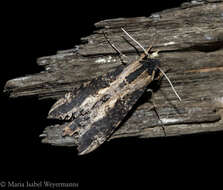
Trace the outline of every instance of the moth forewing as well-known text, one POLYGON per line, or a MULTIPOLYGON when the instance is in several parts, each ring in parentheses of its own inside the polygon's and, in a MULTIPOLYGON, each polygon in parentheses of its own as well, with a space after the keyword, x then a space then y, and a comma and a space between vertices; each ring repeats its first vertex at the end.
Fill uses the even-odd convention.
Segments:
MULTIPOLYGON (((48 117, 63 120, 70 120, 70 122, 64 127, 63 136, 70 135, 68 136, 73 136, 75 143, 78 147, 79 154, 86 154, 94 150, 106 140, 121 123, 129 111, 141 96, 147 88, 147 87, 154 79, 159 80, 163 77, 160 76, 164 75, 167 79, 177 96, 181 100, 167 76, 159 67, 159 61, 154 59, 153 58, 154 54, 149 55, 150 47, 146 50, 142 47, 142 45, 133 38, 122 28, 123 32, 145 51, 138 60, 126 66, 122 65, 118 66, 117 69, 93 80, 86 85, 81 87, 75 95, 73 93, 69 93, 55 103, 50 110, 48 117), (158 74, 160 70, 162 75, 158 74)), ((123 59, 124 54, 116 48, 116 46, 107 39, 110 44, 120 55, 123 59)), ((156 51, 155 55, 157 55, 156 51)))
MULTIPOLYGON (((66 94, 63 98, 59 99, 52 107, 49 112, 48 117, 48 118, 65 120, 63 119, 71 119, 71 117, 76 116, 76 118, 79 114, 79 112, 83 112, 88 109, 100 99, 103 95, 103 91, 110 91, 113 89, 118 88, 119 82, 123 81, 122 86, 126 82, 122 80, 130 74, 132 74, 128 77, 134 76, 134 72, 141 66, 145 67, 140 69, 147 69, 145 64, 141 64, 147 60, 148 62, 148 59, 144 60, 146 56, 145 54, 142 54, 140 58, 136 61, 132 63, 127 66, 122 65, 118 66, 116 70, 98 78, 93 80, 87 85, 80 87, 80 88, 76 94, 74 95, 70 92, 66 94)), ((148 63, 145 63, 148 64, 148 68, 150 73, 153 68, 153 66, 148 63)))
POLYGON ((50 114, 51 118, 55 115, 63 115, 62 120, 67 115, 73 114, 72 120, 64 129, 64 135, 69 135, 74 137, 78 146, 79 154, 85 154, 91 152, 103 143, 112 133, 116 129, 132 107, 140 97, 141 97, 148 85, 154 78, 157 66, 160 62, 148 58, 145 56, 141 56, 140 59, 124 67, 121 65, 116 70, 94 80, 86 86, 81 88, 75 97, 69 96, 73 98, 68 100, 64 104, 60 104, 63 100, 59 100, 51 110, 50 114))

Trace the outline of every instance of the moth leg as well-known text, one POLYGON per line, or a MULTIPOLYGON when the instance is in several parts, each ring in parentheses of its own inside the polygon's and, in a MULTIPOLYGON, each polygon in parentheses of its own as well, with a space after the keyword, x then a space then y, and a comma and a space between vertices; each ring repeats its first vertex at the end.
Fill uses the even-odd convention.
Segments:
POLYGON ((153 105, 152 109, 153 109, 157 117, 161 124, 161 127, 163 131, 165 137, 166 137, 166 133, 164 125, 156 109, 156 107, 157 107, 153 98, 153 91, 150 89, 149 89, 146 91, 151 93, 151 99, 150 100, 153 105))
POLYGON ((104 32, 104 36, 107 41, 112 48, 118 53, 120 60, 122 63, 122 64, 126 65, 126 64, 130 63, 129 58, 118 49, 110 40, 104 32))

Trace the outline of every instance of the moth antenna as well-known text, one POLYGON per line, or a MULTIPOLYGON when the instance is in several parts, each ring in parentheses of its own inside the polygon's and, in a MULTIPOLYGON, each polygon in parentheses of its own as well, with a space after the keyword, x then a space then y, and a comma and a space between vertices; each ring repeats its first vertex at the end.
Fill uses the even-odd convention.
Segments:
POLYGON ((131 39, 141 48, 142 48, 142 49, 147 56, 149 55, 145 48, 137 41, 127 32, 122 28, 120 29, 131 39))
POLYGON ((106 32, 103 33, 105 38, 109 44, 118 54, 120 59, 123 64, 126 64, 128 57, 119 50, 110 40, 105 33, 106 32))
MULTIPOLYGON (((131 39, 140 47, 141 47, 144 52, 148 57, 149 54, 148 53, 142 45, 137 41, 126 31, 122 28, 121 28, 124 33, 131 39)), ((182 101, 180 97, 176 91, 167 75, 166 75, 162 69, 158 67, 161 72, 165 77, 169 83, 176 96, 177 96, 180 101, 182 101)))
POLYGON ((176 96, 177 96, 180 101, 182 101, 182 100, 176 91, 172 84, 170 80, 163 70, 159 67, 158 68, 165 77, 169 83, 176 96))
POLYGON ((115 51, 118 51, 116 52, 122 56, 125 55, 112 43, 105 33, 106 32, 103 33, 105 38, 107 41, 115 51))

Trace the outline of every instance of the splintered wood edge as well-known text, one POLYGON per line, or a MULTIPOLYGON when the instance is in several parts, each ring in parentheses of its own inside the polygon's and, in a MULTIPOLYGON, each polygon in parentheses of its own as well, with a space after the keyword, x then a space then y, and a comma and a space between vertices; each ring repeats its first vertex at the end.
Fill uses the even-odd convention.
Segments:
MULTIPOLYGON (((79 45, 72 49, 68 50, 60 51, 55 55, 43 57, 38 59, 37 64, 46 68, 40 73, 9 80, 4 87, 4 91, 9 93, 10 97, 29 96, 37 95, 40 99, 55 98, 59 98, 66 92, 73 89, 77 89, 82 83, 90 80, 113 69, 117 65, 121 64, 111 47, 107 43, 102 34, 105 30, 109 35, 113 42, 119 45, 120 50, 127 53, 135 54, 135 50, 122 38, 123 34, 120 27, 124 27, 142 43, 146 47, 152 43, 153 47, 153 51, 159 50, 161 53, 182 51, 186 52, 197 51, 211 51, 222 46, 223 40, 223 29, 220 24, 223 18, 223 6, 222 1, 208 1, 208 3, 204 2, 194 3, 196 2, 187 3, 178 8, 166 10, 153 14, 149 17, 123 18, 113 19, 102 21, 95 24, 97 28, 96 32, 92 35, 82 38, 89 43, 79 45), (73 68, 77 69, 78 77, 72 72, 73 68), (205 14, 200 16, 200 9, 205 10, 205 14), (89 70, 89 65, 91 65, 91 75, 85 70, 89 70), (206 19, 212 19, 212 22, 202 22, 206 19), (190 18, 190 25, 186 24, 190 18), (209 27, 210 23, 216 26, 209 27), (64 74, 66 70, 66 76, 64 74)), ((130 56, 133 61, 136 56, 130 56)))
MULTIPOLYGON (((133 116, 128 119, 119 129, 115 131, 113 135, 108 140, 119 138, 129 137, 146 138, 163 137, 166 135, 167 137, 185 135, 190 134, 203 133, 207 133, 219 131, 222 131, 223 122, 222 118, 223 114, 223 98, 217 98, 211 103, 217 106, 212 106, 208 104, 195 108, 190 108, 191 115, 186 117, 186 113, 181 116, 170 118, 164 118, 161 112, 161 119, 165 124, 163 129, 161 124, 159 123, 158 119, 154 118, 151 111, 148 116, 149 120, 145 121, 141 121, 135 125, 136 119, 134 115, 137 115, 138 110, 135 111, 133 116), (204 113, 198 117, 194 116, 195 109, 199 110, 204 113), (153 126, 150 126, 152 122, 153 126), (208 106, 210 109, 209 111, 208 106)), ((75 142, 74 138, 69 136, 65 136, 65 137, 61 135, 64 127, 66 123, 64 125, 60 125, 48 126, 44 131, 41 137, 43 137, 42 142, 51 144, 57 146, 75 146, 75 142)))
MULTIPOLYGON (((152 34, 155 30, 159 35, 154 46, 154 51, 161 50, 160 55, 161 61, 165 63, 165 67, 173 69, 168 74, 171 79, 175 81, 178 91, 183 94, 183 101, 187 102, 198 103, 206 102, 216 109, 216 113, 207 112, 207 118, 205 121, 205 116, 197 112, 198 116, 202 116, 201 120, 189 120, 178 121, 180 116, 175 113, 169 115, 169 110, 165 106, 170 103, 174 107, 181 106, 172 103, 176 99, 170 90, 168 84, 164 81, 161 88, 168 95, 167 99, 163 98, 163 94, 158 91, 155 94, 159 103, 158 107, 160 116, 165 122, 165 131, 167 136, 171 136, 204 132, 218 131, 223 129, 222 120, 222 80, 222 63, 220 58, 222 58, 223 34, 223 30, 220 24, 223 19, 223 6, 222 1, 210 1, 194 4, 193 2, 182 5, 181 8, 176 8, 152 14, 150 17, 141 17, 125 19, 122 18, 103 21, 96 23, 97 30, 95 34, 87 37, 88 44, 82 44, 73 49, 61 51, 56 55, 44 57, 38 59, 38 64, 45 67, 45 71, 38 74, 30 75, 10 80, 5 84, 5 91, 10 92, 10 96, 13 97, 37 95, 41 98, 53 98, 57 99, 62 96, 65 92, 79 87, 82 83, 87 81, 113 69, 120 63, 113 51, 104 41, 101 36, 101 33, 106 30, 112 34, 118 34, 118 36, 111 35, 113 42, 118 43, 121 38, 120 48, 123 52, 128 53, 132 61, 136 58, 134 49, 124 43, 119 31, 121 27, 128 26, 124 28, 134 35, 138 33, 137 39, 145 45, 149 45, 152 34), (182 20, 179 19, 183 12, 193 14, 200 9, 206 10, 205 14, 215 13, 212 19, 216 19, 216 22, 206 22, 205 25, 193 25, 193 20, 200 20, 196 16, 190 19, 191 25, 186 28, 180 28, 174 32, 182 37, 173 40, 171 24, 179 24, 182 20), (78 80, 69 80, 74 76, 72 72, 68 73, 74 68, 80 68, 79 72, 84 74, 78 80), (92 71, 90 76, 85 73, 89 66, 89 58, 91 63, 97 66, 96 71, 92 71), (145 35, 141 32, 143 27, 149 24, 149 31, 145 35), (62 73, 67 72, 67 79, 57 75, 58 71, 62 73), (216 28, 208 27, 210 23, 215 24, 216 28), (139 26, 135 25, 132 20, 139 22, 139 26), (70 64, 65 64, 64 60, 68 60, 70 64), (171 34, 170 38, 166 38, 167 34, 171 34), (195 91, 199 88, 201 93, 195 91), (169 30, 166 24, 169 24, 169 30), (192 67, 189 63, 193 63, 192 67)), ((164 136, 164 132, 157 118, 143 113, 148 112, 149 108, 147 104, 144 104, 145 109, 140 112, 140 106, 125 124, 111 136, 111 139, 131 136, 143 138, 156 137, 160 137, 164 136), (142 126, 134 122, 138 120, 137 113, 141 118, 142 126)), ((43 142, 63 146, 74 146, 72 137, 62 137, 61 134, 62 125, 54 125, 46 128, 42 136, 43 142)), ((189 110, 185 114, 191 115, 189 110)), ((194 105, 195 110, 198 105, 194 105)))

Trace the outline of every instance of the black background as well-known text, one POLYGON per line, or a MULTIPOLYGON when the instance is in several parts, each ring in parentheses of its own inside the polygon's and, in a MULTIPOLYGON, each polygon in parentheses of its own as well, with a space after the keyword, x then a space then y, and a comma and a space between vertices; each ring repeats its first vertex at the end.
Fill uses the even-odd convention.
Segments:
MULTIPOLYGON (((49 180, 59 182, 78 182, 80 188, 107 187, 112 186, 116 188, 131 186, 166 187, 178 184, 182 187, 193 182, 198 182, 205 185, 216 172, 222 170, 222 144, 223 136, 222 132, 207 134, 140 140, 135 138, 119 139, 104 144, 94 152, 85 156, 77 156, 76 148, 55 147, 41 143, 39 136, 48 122, 45 118, 53 102, 49 100, 38 101, 36 97, 29 97, 13 99, 9 99, 7 94, 1 94, 0 154, 0 173, 3 180, 49 180), (197 179, 202 176, 202 180, 197 179)), ((38 3, 13 3, 1 7, 3 10, 1 18, 2 46, 1 73, 1 92, 6 81, 13 78, 39 72, 43 69, 37 66, 36 61, 38 57, 55 54, 59 50, 63 50, 71 48, 76 44, 80 43, 80 37, 86 36, 92 33, 95 22, 106 19, 120 17, 148 16, 153 12, 177 6, 184 1, 168 1, 155 0, 144 2, 133 1, 122 5, 118 2, 90 2, 57 3, 52 1, 52 4, 38 3)))

